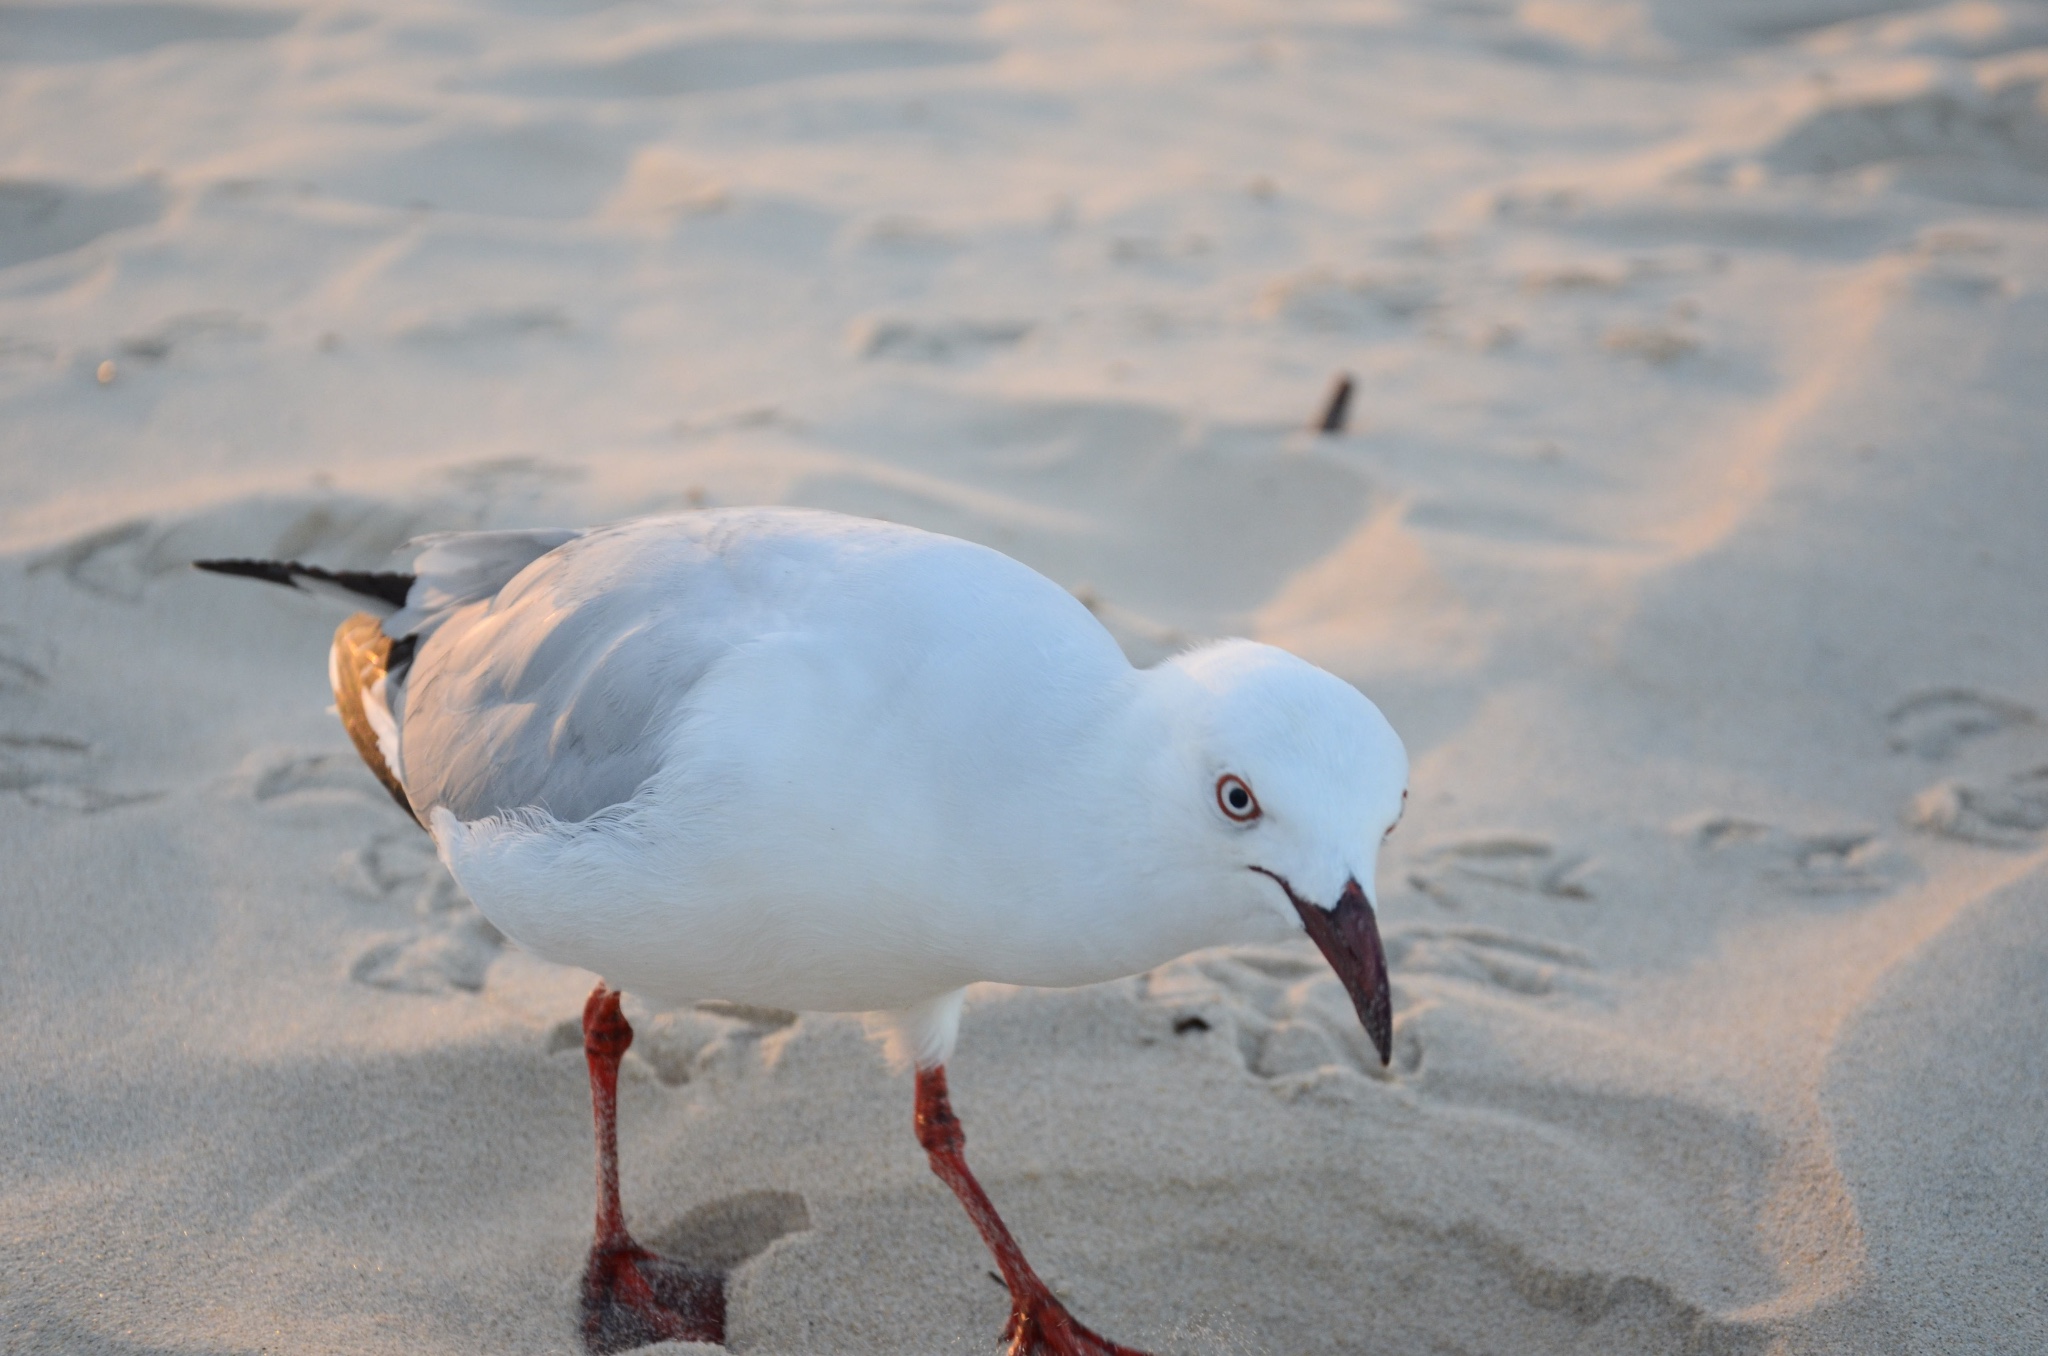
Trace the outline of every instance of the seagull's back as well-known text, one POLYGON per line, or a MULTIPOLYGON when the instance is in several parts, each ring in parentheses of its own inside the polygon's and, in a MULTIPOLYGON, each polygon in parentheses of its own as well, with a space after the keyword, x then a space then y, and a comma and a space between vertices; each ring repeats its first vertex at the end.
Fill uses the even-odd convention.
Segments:
MULTIPOLYGON (((802 510, 709 510, 633 521, 561 540, 523 564, 501 535, 443 538, 423 558, 420 585, 387 627, 418 637, 410 675, 390 702, 404 790, 461 881, 492 920, 528 947, 652 993, 847 1010, 899 1007, 978 979, 1006 977, 986 953, 999 935, 1024 982, 1082 982, 1086 956, 1060 956, 1059 929, 1087 899, 1043 900, 1040 949, 1012 906, 1059 890, 1077 863, 1046 862, 1047 823, 1090 773, 1073 762, 1103 722, 1116 719, 1135 675, 1114 642, 1077 601, 1042 576, 988 548, 912 529, 802 510), (487 546, 513 574, 492 592, 474 562, 487 546)), ((1105 975, 1128 961, 1103 955, 1105 975)))

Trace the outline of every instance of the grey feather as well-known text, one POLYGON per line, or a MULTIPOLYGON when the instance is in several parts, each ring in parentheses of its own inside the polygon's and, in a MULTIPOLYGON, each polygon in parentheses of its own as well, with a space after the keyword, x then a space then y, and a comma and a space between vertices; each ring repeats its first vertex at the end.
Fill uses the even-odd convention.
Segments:
POLYGON ((418 538, 407 544, 416 553, 413 562, 414 581, 404 606, 385 619, 385 632, 396 639, 410 634, 424 641, 459 607, 495 596, 518 574, 537 559, 584 534, 577 528, 438 533, 418 538))
POLYGON ((422 644, 407 685, 401 738, 407 791, 423 813, 440 804, 465 822, 529 806, 573 822, 630 799, 661 762, 656 738, 712 662, 761 630, 761 617, 723 564, 716 514, 639 520, 567 538, 531 561, 507 587, 484 594, 489 578, 540 540, 537 533, 525 543, 439 538, 415 566, 437 591, 427 613, 431 636, 422 644))

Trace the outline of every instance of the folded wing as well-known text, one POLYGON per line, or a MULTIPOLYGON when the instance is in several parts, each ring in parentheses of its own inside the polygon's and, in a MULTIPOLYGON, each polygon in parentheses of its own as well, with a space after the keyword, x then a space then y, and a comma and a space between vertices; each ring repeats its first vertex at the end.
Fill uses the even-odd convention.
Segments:
POLYGON ((497 543, 454 537, 434 541, 417 563, 423 585, 390 624, 417 614, 420 640, 401 715, 405 787, 421 817, 441 805, 465 822, 529 808, 572 823, 629 800, 662 764, 661 739, 690 690, 719 657, 758 633, 761 624, 715 534, 684 519, 643 519, 577 536, 530 561, 507 583, 491 590, 489 581, 517 556, 497 543))

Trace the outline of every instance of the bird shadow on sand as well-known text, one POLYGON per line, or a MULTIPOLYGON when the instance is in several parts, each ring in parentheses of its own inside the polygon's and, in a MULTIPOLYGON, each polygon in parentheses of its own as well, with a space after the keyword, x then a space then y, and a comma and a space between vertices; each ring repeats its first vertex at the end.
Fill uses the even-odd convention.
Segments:
POLYGON ((696 1267, 729 1274, 787 1235, 810 1230, 811 1224, 807 1203, 799 1193, 758 1189, 717 1200, 696 1207, 671 1224, 648 1234, 647 1245, 665 1256, 696 1267))

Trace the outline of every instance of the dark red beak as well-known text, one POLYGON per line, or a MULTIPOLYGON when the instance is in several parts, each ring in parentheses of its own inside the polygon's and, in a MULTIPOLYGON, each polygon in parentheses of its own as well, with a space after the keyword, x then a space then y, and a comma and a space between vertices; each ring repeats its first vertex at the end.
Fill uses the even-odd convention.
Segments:
POLYGON ((1372 907, 1355 878, 1348 881, 1335 906, 1327 908, 1298 896, 1286 880, 1264 868, 1253 867, 1280 884, 1303 921, 1306 931, 1332 966, 1352 1000, 1361 1021, 1385 1066, 1391 1059, 1391 1003, 1385 956, 1372 907))

